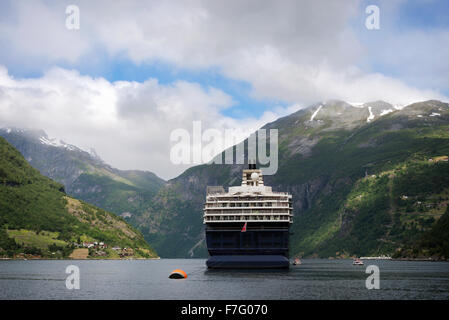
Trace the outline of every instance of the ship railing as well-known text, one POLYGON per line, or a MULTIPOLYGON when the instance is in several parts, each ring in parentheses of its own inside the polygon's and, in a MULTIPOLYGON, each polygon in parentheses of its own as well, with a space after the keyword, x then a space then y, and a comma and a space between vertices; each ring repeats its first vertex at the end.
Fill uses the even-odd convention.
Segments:
POLYGON ((287 216, 292 216, 294 215, 290 212, 261 212, 257 213, 243 212, 228 212, 224 213, 206 213, 202 216, 207 217, 232 217, 234 216, 239 217, 246 216, 254 218, 262 217, 266 217, 287 216))
POLYGON ((292 208, 284 207, 280 207, 276 208, 274 207, 272 208, 250 208, 252 209, 246 208, 207 208, 203 209, 204 214, 218 215, 241 214, 248 214, 252 215, 263 214, 265 215, 282 214, 292 213, 292 208))
POLYGON ((270 251, 281 251, 288 250, 288 247, 251 247, 227 248, 210 247, 208 250, 217 251, 224 251, 228 250, 241 251, 246 251, 244 252, 252 251, 256 251, 258 252, 263 251, 267 250, 266 251, 272 250, 270 251))
POLYGON ((287 205, 285 206, 291 205, 291 201, 275 199, 273 200, 253 200, 231 201, 233 200, 225 201, 207 201, 202 204, 204 205, 215 206, 224 205, 231 206, 231 205, 238 206, 236 205, 245 206, 251 206, 260 205, 264 206, 277 205, 287 205))
POLYGON ((263 212, 272 212, 269 210, 281 210, 283 211, 288 210, 292 210, 293 208, 289 206, 275 206, 255 207, 237 207, 239 206, 233 207, 227 207, 215 206, 211 207, 209 206, 205 206, 207 207, 203 207, 203 211, 210 210, 212 211, 223 210, 228 212, 234 210, 238 211, 242 211, 243 210, 247 212, 251 212, 251 210, 254 212, 259 211, 259 210, 263 212))
POLYGON ((293 215, 293 211, 292 210, 284 209, 285 210, 280 209, 276 209, 276 210, 269 211, 257 210, 250 212, 252 211, 240 210, 225 210, 221 211, 217 210, 203 210, 203 216, 253 216, 251 217, 258 216, 266 216, 289 215, 293 215))
POLYGON ((214 215, 210 215, 204 216, 205 219, 210 218, 216 218, 214 219, 209 219, 207 220, 214 221, 236 220, 238 220, 236 221, 245 220, 249 220, 256 221, 260 220, 271 221, 284 220, 288 220, 289 217, 293 217, 293 215, 289 214, 276 214, 278 215, 267 216, 269 215, 252 216, 242 215, 224 216, 214 215), (247 217, 249 218, 244 218, 247 217))
POLYGON ((280 202, 287 202, 291 201, 291 198, 287 198, 269 197, 249 197, 249 198, 226 196, 227 197, 222 196, 218 197, 210 197, 209 195, 206 199, 206 203, 209 202, 213 203, 218 202, 218 203, 225 202, 234 202, 238 203, 239 202, 271 202, 275 201, 280 202))
POLYGON ((280 208, 293 208, 293 206, 286 203, 286 205, 278 204, 280 205, 272 205, 252 206, 245 206, 247 205, 241 206, 235 205, 229 206, 225 205, 207 204, 202 208, 206 209, 210 208, 213 209, 219 208, 222 209, 238 209, 236 210, 245 209, 271 209, 279 207, 280 208))
POLYGON ((285 216, 281 218, 269 219, 264 219, 244 218, 244 217, 240 219, 235 218, 229 219, 225 219, 222 217, 218 217, 224 219, 208 219, 213 217, 204 217, 203 220, 204 223, 212 223, 233 222, 289 222, 293 222, 293 217, 291 216, 285 216))
MULTIPOLYGON (((287 227, 280 227, 279 225, 273 226, 266 225, 255 227, 251 226, 247 226, 247 230, 254 231, 262 231, 266 230, 271 231, 287 231, 290 229, 287 227)), ((214 227, 206 227, 206 231, 224 231, 222 230, 231 231, 241 231, 241 227, 228 226, 224 227, 225 226, 220 226, 219 229, 214 229, 214 227)))

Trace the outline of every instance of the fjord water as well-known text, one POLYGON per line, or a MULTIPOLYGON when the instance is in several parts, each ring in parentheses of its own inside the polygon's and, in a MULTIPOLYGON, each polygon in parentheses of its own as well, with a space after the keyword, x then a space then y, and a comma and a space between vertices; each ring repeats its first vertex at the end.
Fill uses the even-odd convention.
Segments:
POLYGON ((207 270, 204 259, 163 259, 159 260, 30 260, 26 261, 10 260, 0 261, 0 299, 296 299, 449 299, 449 262, 397 261, 365 261, 365 266, 353 266, 351 260, 323 260, 317 259, 303 260, 302 265, 294 266, 285 271, 241 270, 207 270), (372 263, 380 268, 380 289, 366 290, 365 282, 369 274, 365 273, 366 267, 372 263), (67 265, 77 265, 80 271, 80 290, 68 290, 65 283, 68 276, 65 272, 67 265), (177 268, 183 269, 188 275, 187 279, 175 280, 167 278, 170 272, 177 268))

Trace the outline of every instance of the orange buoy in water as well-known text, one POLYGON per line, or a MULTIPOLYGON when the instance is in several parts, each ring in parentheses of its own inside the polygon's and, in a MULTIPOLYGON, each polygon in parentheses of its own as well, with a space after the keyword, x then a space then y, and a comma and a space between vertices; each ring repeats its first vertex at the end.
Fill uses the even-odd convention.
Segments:
POLYGON ((179 269, 174 269, 169 276, 170 279, 183 279, 187 278, 187 275, 183 270, 179 269))

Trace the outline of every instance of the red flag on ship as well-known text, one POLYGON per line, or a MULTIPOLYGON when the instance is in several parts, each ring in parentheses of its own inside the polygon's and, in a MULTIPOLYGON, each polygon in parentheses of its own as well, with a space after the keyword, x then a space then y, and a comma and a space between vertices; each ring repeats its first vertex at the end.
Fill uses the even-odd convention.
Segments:
POLYGON ((246 221, 242 229, 241 228, 241 232, 246 232, 247 224, 247 223, 246 221))

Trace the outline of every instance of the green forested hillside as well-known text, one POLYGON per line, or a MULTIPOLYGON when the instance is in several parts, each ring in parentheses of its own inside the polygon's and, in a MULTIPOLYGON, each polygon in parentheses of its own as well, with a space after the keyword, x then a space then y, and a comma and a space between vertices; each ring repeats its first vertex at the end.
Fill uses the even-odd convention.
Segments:
POLYGON ((122 219, 99 208, 69 197, 65 194, 63 186, 40 174, 36 169, 32 168, 19 152, 4 139, 0 137, 0 256, 11 256, 23 253, 44 257, 65 257, 84 242, 104 242, 109 248, 90 251, 92 258, 96 255, 107 257, 114 256, 115 252, 110 250, 114 246, 133 248, 133 257, 155 257, 156 255, 143 238, 139 231, 130 226, 122 219))
POLYGON ((407 257, 418 257, 422 256, 429 257, 439 257, 449 259, 449 207, 448 205, 445 214, 433 225, 431 229, 424 234, 418 241, 407 247, 403 250, 396 256, 400 257, 402 256, 407 257))
POLYGON ((299 218, 298 228, 294 229, 301 234, 298 242, 293 241, 293 249, 303 255, 334 256, 363 255, 378 255, 385 254, 396 256, 418 257, 422 254, 418 252, 407 252, 408 248, 414 247, 424 233, 432 229, 445 211, 449 202, 449 162, 428 162, 428 160, 410 160, 391 170, 385 171, 359 179, 341 201, 331 198, 332 203, 337 200, 337 205, 328 209, 331 204, 325 199, 321 199, 309 214, 299 218), (327 217, 328 223, 319 220, 320 215, 319 211, 328 213, 327 217))
POLYGON ((301 182, 309 186, 317 185, 316 192, 308 195, 308 201, 312 204, 304 207, 297 216, 294 226, 295 234, 292 238, 293 253, 322 256, 373 255, 386 254, 399 256, 402 249, 415 244, 425 231, 432 227, 446 209, 449 189, 449 163, 441 160, 449 153, 449 126, 448 105, 435 102, 427 102, 412 105, 400 111, 394 112, 371 123, 365 124, 350 131, 321 133, 321 141, 314 147, 312 156, 286 160, 289 165, 282 167, 277 176, 273 177, 275 181, 287 181, 291 184, 301 182), (429 117, 433 113, 438 112, 439 116, 429 117))
POLYGON ((10 129, 0 129, 0 134, 20 152, 30 164, 44 175, 64 185, 66 194, 93 204, 118 215, 125 214, 124 216, 140 215, 145 209, 149 201, 166 182, 149 171, 131 170, 118 170, 103 162, 94 151, 87 152, 75 146, 49 138, 43 130, 10 129))
MULTIPOLYGON (((294 222, 292 226, 291 255, 325 257, 386 254, 401 257, 417 257, 426 253, 417 248, 420 238, 435 227, 447 206, 449 183, 449 165, 444 159, 449 153, 449 105, 438 101, 428 101, 414 104, 382 116, 383 108, 393 110, 393 106, 380 102, 367 104, 376 116, 372 121, 367 121, 369 114, 367 108, 356 108, 342 101, 331 101, 322 104, 320 111, 310 120, 320 105, 315 105, 266 125, 267 129, 279 129, 279 171, 273 176, 265 176, 265 183, 277 191, 288 191, 292 193, 294 206, 294 222)), ((145 214, 136 218, 135 225, 139 226, 146 238, 156 242, 166 256, 206 256, 203 238, 202 209, 207 185, 222 185, 227 186, 240 184, 242 165, 203 165, 189 169, 160 190, 145 214)))
MULTIPOLYGON (((274 191, 289 191, 293 196, 294 218, 290 240, 291 255, 322 257, 364 256, 385 254, 404 258, 447 257, 447 242, 443 236, 447 224, 442 217, 448 205, 449 173, 447 158, 449 154, 449 104, 432 100, 412 104, 400 110, 385 102, 377 101, 356 107, 342 101, 333 100, 314 105, 265 125, 264 129, 279 129, 279 168, 275 176, 264 176, 265 184, 272 186, 274 191)), ((118 175, 104 164, 78 176, 70 185, 71 194, 117 213, 132 212, 127 221, 136 226, 162 257, 207 257, 204 239, 204 227, 202 223, 203 206, 207 185, 231 186, 240 184, 242 165, 203 165, 192 167, 176 178, 165 183, 139 172, 118 175)), ((69 170, 61 181, 69 179, 73 170, 69 170)), ((65 173, 63 166, 55 164, 59 172, 65 173)), ((48 173, 52 172, 52 166, 47 164, 48 173)))

